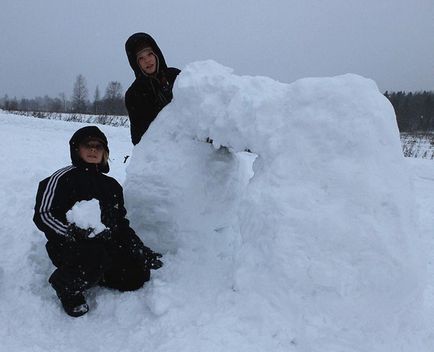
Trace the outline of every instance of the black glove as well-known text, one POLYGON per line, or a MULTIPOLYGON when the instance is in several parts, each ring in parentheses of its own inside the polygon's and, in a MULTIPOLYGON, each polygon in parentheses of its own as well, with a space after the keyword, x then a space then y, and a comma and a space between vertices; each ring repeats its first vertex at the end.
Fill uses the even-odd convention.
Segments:
POLYGON ((145 254, 145 266, 146 266, 151 269, 156 270, 162 267, 163 266, 163 262, 158 258, 162 258, 162 254, 155 252, 151 251, 145 254))
POLYGON ((163 262, 159 259, 163 256, 159 253, 152 251, 149 247, 145 246, 138 236, 132 231, 129 233, 130 237, 129 249, 132 255, 147 268, 155 270, 160 268, 163 266, 163 262))
POLYGON ((75 223, 73 223, 68 226, 67 231, 67 239, 74 241, 82 240, 87 239, 92 232, 94 230, 91 228, 83 229, 75 225, 75 223))

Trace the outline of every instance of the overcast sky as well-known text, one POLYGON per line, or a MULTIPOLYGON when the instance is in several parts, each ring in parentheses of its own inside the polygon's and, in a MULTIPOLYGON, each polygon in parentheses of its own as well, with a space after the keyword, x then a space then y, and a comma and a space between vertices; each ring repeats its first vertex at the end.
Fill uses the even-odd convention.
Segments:
POLYGON ((398 91, 434 90, 434 0, 186 0, 2 0, 0 16, 0 97, 7 93, 11 97, 57 96, 62 92, 70 96, 75 78, 79 73, 86 77, 91 100, 97 85, 103 95, 108 81, 120 81, 125 91, 134 78, 125 55, 124 42, 134 32, 147 32, 154 37, 164 53, 168 65, 182 68, 187 64, 198 60, 211 59, 234 69, 236 74, 268 76, 279 81, 288 83, 303 77, 333 76, 350 72, 374 79, 381 90, 398 91))

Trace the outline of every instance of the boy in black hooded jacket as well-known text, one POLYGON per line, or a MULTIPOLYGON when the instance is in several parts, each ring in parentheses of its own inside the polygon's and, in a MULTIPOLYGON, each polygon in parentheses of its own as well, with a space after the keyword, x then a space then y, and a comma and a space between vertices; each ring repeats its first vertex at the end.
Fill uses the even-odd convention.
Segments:
POLYGON ((172 90, 174 82, 180 70, 173 67, 167 67, 163 54, 153 38, 149 34, 143 33, 135 33, 127 39, 125 46, 126 52, 130 65, 134 72, 136 78, 125 94, 125 103, 129 117, 132 143, 136 145, 158 114, 173 98, 172 90))
POLYGON ((86 314, 89 308, 83 295, 84 291, 94 286, 99 285, 125 291, 137 290, 150 278, 150 269, 157 269, 162 266, 161 255, 145 246, 129 225, 126 215, 122 187, 116 180, 106 175, 109 170, 108 160, 109 150, 106 136, 95 126, 87 126, 76 131, 69 142, 72 164, 55 172, 49 177, 40 182, 37 194, 34 217, 35 224, 45 235, 48 241, 46 247, 48 254, 56 269, 48 280, 56 292, 67 314, 76 317, 86 314), (101 212, 101 221, 107 229, 97 234, 90 236, 93 229, 81 229, 74 224, 68 223, 66 214, 78 201, 99 200, 101 212))

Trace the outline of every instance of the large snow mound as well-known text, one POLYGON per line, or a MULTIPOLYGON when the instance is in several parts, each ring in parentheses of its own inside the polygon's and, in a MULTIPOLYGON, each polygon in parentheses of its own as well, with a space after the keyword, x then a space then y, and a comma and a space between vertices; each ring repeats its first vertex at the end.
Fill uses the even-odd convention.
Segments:
POLYGON ((424 254, 413 213, 412 185, 402 154, 393 108, 371 80, 351 74, 330 78, 303 79, 288 85, 263 77, 235 76, 231 70, 212 61, 189 64, 180 74, 174 92, 175 99, 163 110, 134 150, 127 172, 125 187, 126 202, 132 225, 148 245, 165 253, 165 266, 154 274, 147 292, 147 305, 153 313, 153 330, 145 333, 162 340, 153 342, 153 351, 384 351, 417 349, 424 266, 424 254), (213 145, 203 142, 208 138, 213 139, 213 145))

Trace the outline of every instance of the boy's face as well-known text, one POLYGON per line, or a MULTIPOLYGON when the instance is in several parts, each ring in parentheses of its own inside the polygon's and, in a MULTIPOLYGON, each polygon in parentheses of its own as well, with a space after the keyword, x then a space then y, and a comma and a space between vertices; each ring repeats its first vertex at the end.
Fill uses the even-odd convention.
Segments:
POLYGON ((155 55, 151 47, 148 47, 141 51, 137 56, 137 60, 138 64, 142 70, 144 72, 149 75, 156 73, 157 69, 157 60, 155 55))
POLYGON ((100 164, 102 161, 104 150, 104 145, 98 140, 89 140, 79 145, 79 149, 78 151, 80 158, 86 162, 87 163, 96 164, 100 164))

